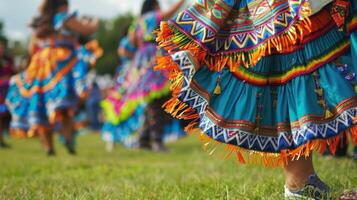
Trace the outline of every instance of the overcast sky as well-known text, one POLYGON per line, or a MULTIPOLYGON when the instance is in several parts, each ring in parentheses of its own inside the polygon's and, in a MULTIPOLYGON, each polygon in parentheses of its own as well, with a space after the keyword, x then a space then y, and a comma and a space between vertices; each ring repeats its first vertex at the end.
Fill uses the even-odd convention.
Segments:
MULTIPOLYGON (((7 35, 13 39, 24 39, 29 35, 30 31, 27 26, 32 17, 36 15, 38 7, 42 0, 0 0, 0 20, 5 21, 5 28, 7 35)), ((80 14, 88 15, 93 16, 97 16, 103 18, 110 18, 120 14, 124 14, 129 12, 133 12, 135 14, 139 13, 141 5, 143 0, 70 0, 70 4, 71 10, 78 10, 80 14)), ((167 8, 170 3, 175 2, 175 0, 160 0, 163 9, 167 8)))

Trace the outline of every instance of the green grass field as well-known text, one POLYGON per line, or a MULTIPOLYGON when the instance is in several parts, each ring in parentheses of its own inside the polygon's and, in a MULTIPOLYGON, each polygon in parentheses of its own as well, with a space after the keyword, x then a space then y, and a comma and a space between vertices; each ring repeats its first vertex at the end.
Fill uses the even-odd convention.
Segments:
MULTIPOLYGON (((78 156, 69 156, 61 145, 57 143, 57 157, 47 158, 43 152, 39 141, 35 139, 10 140, 13 149, 5 150, 0 150, 0 199, 86 199, 186 199, 282 199, 283 183, 284 177, 281 169, 267 169, 257 166, 242 166, 233 159, 225 161, 217 156, 210 156, 202 150, 202 146, 196 137, 191 136, 169 145, 170 153, 166 154, 157 154, 142 150, 129 150, 118 146, 113 153, 107 153, 104 149, 104 145, 98 135, 86 135, 78 137, 78 156)), ((335 196, 348 189, 357 187, 357 163, 348 159, 341 159, 323 158, 315 155, 315 164, 320 175, 333 189, 335 196)))

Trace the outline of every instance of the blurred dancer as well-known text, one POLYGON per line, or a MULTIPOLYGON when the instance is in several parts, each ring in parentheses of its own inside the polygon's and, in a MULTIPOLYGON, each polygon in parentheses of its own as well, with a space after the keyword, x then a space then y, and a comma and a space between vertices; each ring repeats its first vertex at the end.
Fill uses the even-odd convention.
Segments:
POLYGON ((97 57, 102 53, 96 42, 91 42, 83 46, 79 45, 78 38, 81 35, 89 35, 97 31, 98 19, 78 18, 77 13, 68 13, 69 5, 67 0, 44 0, 39 8, 39 16, 32 23, 32 27, 34 31, 29 50, 31 55, 31 61, 27 69, 23 72, 15 76, 11 79, 9 91, 6 102, 12 115, 11 128, 11 133, 14 135, 40 136, 46 149, 47 155, 54 155, 55 151, 53 143, 53 128, 55 124, 59 124, 60 129, 60 133, 64 136, 67 149, 70 154, 75 154, 74 141, 73 137, 74 129, 73 115, 78 103, 80 99, 86 96, 87 87, 85 83, 86 75, 88 71, 89 64, 94 64, 97 57))
POLYGON ((5 132, 8 128, 10 120, 10 115, 7 108, 5 104, 5 98, 8 90, 10 77, 14 74, 15 74, 15 68, 13 60, 13 58, 8 54, 7 49, 7 39, 4 37, 0 37, 0 148, 4 148, 9 147, 5 142, 4 137, 5 132))
POLYGON ((105 121, 102 131, 102 138, 107 144, 107 150, 112 152, 115 142, 120 142, 125 144, 129 137, 141 127, 142 123, 142 116, 143 110, 141 105, 142 101, 137 99, 136 96, 131 96, 127 93, 133 78, 137 75, 136 69, 132 68, 131 63, 137 49, 134 37, 128 33, 130 26, 127 26, 121 39, 117 50, 120 60, 120 64, 117 68, 115 78, 115 85, 114 89, 110 91, 107 98, 102 103, 102 105, 105 121))
POLYGON ((184 3, 184 0, 179 0, 177 3, 173 4, 169 10, 165 12, 160 9, 159 1, 155 0, 145 0, 142 7, 141 14, 135 29, 135 37, 139 39, 137 52, 134 63, 135 68, 140 69, 141 72, 138 90, 144 92, 143 96, 152 97, 145 109, 145 120, 144 129, 141 133, 140 138, 140 147, 144 148, 148 148, 154 151, 166 151, 166 148, 163 143, 164 126, 173 122, 171 118, 167 113, 165 113, 161 107, 164 102, 168 99, 168 93, 167 88, 168 80, 165 73, 157 72, 152 71, 156 61, 157 49, 155 41, 156 37, 152 32, 159 27, 161 20, 165 20, 173 16, 184 3))
POLYGON ((108 150, 111 150, 115 141, 119 141, 128 147, 137 147, 140 139, 140 146, 158 151, 164 150, 162 143, 163 139, 171 140, 175 138, 170 134, 165 134, 165 131, 170 132, 177 130, 177 124, 168 125, 171 121, 168 115, 161 111, 161 108, 157 109, 163 101, 163 97, 169 93, 168 86, 168 80, 164 73, 154 72, 152 68, 155 62, 156 47, 154 42, 155 38, 151 31, 157 28, 161 19, 165 19, 173 14, 184 3, 181 1, 175 5, 166 13, 160 11, 158 2, 150 0, 144 2, 141 16, 133 23, 128 32, 127 36, 122 39, 118 51, 123 64, 119 69, 119 74, 115 90, 111 92, 107 99, 102 103, 106 120, 103 129, 103 138, 107 143, 108 150), (156 120, 161 120, 158 127, 156 120), (136 133, 140 133, 139 139, 136 133), (151 103, 156 101, 158 103, 151 103))

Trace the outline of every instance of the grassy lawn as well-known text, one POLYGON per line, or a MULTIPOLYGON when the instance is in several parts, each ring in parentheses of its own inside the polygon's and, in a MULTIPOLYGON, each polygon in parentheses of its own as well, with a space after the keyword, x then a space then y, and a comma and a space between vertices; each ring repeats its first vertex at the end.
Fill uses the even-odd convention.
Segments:
MULTIPOLYGON (((57 158, 46 158, 37 139, 15 140, 9 141, 12 146, 11 150, 0 150, 0 199, 95 199, 218 199, 283 199, 283 182, 284 178, 281 169, 267 169, 257 166, 242 166, 233 159, 225 161, 217 156, 210 156, 202 150, 202 146, 196 138, 191 136, 169 145, 171 153, 165 154, 157 154, 141 150, 129 150, 118 146, 113 153, 107 153, 104 149, 104 145, 98 135, 87 135, 78 137, 78 156, 71 156, 67 154, 62 146, 57 143, 57 158)), ((314 161, 321 178, 327 182, 333 189, 336 196, 345 190, 357 187, 357 163, 348 159, 341 159, 323 158, 315 155, 314 161)))

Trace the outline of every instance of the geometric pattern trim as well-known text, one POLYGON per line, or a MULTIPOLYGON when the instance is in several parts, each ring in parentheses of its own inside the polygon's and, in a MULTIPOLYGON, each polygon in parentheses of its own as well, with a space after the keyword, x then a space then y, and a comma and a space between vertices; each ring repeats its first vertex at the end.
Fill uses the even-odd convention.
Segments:
POLYGON ((278 153, 282 150, 287 149, 294 149, 314 139, 326 139, 337 136, 342 131, 354 125, 353 120, 357 115, 357 107, 348 108, 343 111, 336 118, 324 123, 309 122, 300 126, 300 128, 285 132, 278 132, 277 136, 264 136, 234 128, 221 127, 214 123, 206 113, 207 106, 209 105, 208 101, 202 96, 190 87, 194 76, 196 72, 196 63, 190 52, 186 51, 181 51, 170 55, 172 59, 180 68, 184 77, 182 86, 178 98, 192 108, 199 114, 199 128, 208 136, 215 140, 220 142, 237 146, 247 149, 256 151, 265 152, 278 153))
POLYGON ((235 8, 240 4, 239 0, 234 2, 226 0, 198 0, 194 5, 180 13, 173 19, 168 21, 174 26, 187 35, 191 37, 203 47, 207 51, 211 54, 236 51, 247 51, 255 48, 259 45, 263 43, 268 39, 287 30, 298 18, 300 10, 306 0, 253 0, 247 1, 247 5, 239 8, 235 8))

